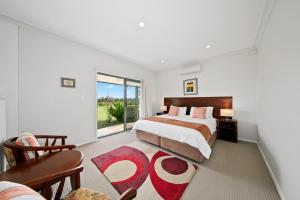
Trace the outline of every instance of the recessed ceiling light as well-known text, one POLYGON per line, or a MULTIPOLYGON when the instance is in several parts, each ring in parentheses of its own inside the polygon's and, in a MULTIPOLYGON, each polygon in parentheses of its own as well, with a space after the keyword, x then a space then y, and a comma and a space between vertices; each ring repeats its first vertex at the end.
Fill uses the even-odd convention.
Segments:
POLYGON ((212 47, 213 46, 209 44, 205 46, 207 50, 208 49, 212 47))
POLYGON ((141 28, 145 27, 145 23, 144 22, 140 22, 139 21, 138 26, 141 28))
POLYGON ((161 62, 162 64, 166 62, 165 61, 164 59, 161 59, 161 62))

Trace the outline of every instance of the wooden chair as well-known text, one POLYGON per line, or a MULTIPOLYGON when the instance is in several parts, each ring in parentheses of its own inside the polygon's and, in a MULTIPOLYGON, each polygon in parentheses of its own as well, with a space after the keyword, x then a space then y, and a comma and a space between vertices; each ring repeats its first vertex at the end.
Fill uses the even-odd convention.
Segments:
MULTIPOLYGON (((34 152, 35 158, 41 161, 47 158, 43 156, 45 156, 58 151, 69 150, 76 148, 76 145, 66 145, 65 142, 67 136, 49 135, 34 135, 37 140, 45 139, 44 146, 22 146, 16 144, 17 137, 11 138, 5 141, 3 145, 6 148, 10 149, 17 165, 22 164, 16 168, 11 170, 17 171, 19 170, 15 170, 19 167, 22 167, 28 163, 27 159, 24 153, 28 151, 34 152), (38 151, 43 151, 44 153, 41 157, 39 154, 38 151), (60 140, 60 145, 56 145, 56 141, 60 140)), ((55 182, 60 182, 59 186, 54 199, 60 199, 64 185, 65 178, 71 175, 68 173, 73 173, 74 170, 79 173, 83 170, 83 166, 78 166, 80 167, 75 168, 70 171, 62 171, 59 179, 55 179, 50 185, 57 183, 55 182)), ((134 188, 130 188, 120 195, 119 200, 130 200, 135 198, 137 194, 137 190, 134 188)), ((77 192, 81 192, 80 190, 85 190, 92 193, 99 193, 88 189, 81 188, 77 189, 73 186, 71 187, 76 190, 73 191, 74 195, 77 192)), ((1 175, 4 176, 6 172, 1 175)))
POLYGON ((17 165, 27 160, 25 154, 27 151, 34 152, 35 158, 37 158, 40 156, 39 151, 43 151, 44 153, 43 155, 47 154, 51 154, 52 152, 66 150, 70 150, 76 148, 76 145, 71 144, 67 145, 65 143, 67 136, 59 135, 34 135, 38 141, 39 140, 43 139, 44 141, 45 139, 44 146, 24 146, 18 145, 15 143, 18 137, 11 138, 5 141, 3 146, 11 150, 12 153, 17 165), (58 140, 62 141, 60 145, 55 145, 58 140))

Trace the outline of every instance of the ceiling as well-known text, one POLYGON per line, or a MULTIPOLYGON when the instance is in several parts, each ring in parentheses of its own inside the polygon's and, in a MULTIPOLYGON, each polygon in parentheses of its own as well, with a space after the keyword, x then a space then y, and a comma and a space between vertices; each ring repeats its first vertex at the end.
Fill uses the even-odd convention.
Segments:
POLYGON ((186 63, 194 62, 241 49, 253 47, 265 6, 266 0, 125 0, 25 0, 0 0, 0 13, 7 16, 70 39, 127 59, 152 70, 164 70, 169 68, 182 66, 186 63), (139 22, 145 22, 145 28, 138 27, 139 22), (204 48, 209 44, 213 46, 208 49, 204 48), (162 58, 165 62, 161 63, 162 58))

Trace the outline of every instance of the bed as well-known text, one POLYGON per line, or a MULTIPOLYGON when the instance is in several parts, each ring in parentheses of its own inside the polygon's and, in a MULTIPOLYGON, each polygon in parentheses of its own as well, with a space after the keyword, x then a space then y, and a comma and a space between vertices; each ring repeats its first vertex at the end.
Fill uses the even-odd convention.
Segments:
POLYGON ((161 147, 198 162, 202 162, 210 157, 212 147, 217 137, 217 130, 218 118, 220 118, 220 109, 225 108, 232 109, 232 97, 178 97, 174 98, 164 98, 164 105, 167 106, 167 112, 172 104, 179 107, 187 107, 186 116, 170 116, 166 115, 158 116, 157 117, 169 119, 176 119, 174 120, 203 124, 209 128, 211 135, 207 140, 200 134, 195 132, 193 129, 174 125, 151 121, 143 119, 138 121, 134 126, 133 130, 136 134, 136 137, 142 140, 161 147), (213 118, 204 120, 191 118, 189 115, 191 107, 207 107, 209 106, 213 107, 213 118))

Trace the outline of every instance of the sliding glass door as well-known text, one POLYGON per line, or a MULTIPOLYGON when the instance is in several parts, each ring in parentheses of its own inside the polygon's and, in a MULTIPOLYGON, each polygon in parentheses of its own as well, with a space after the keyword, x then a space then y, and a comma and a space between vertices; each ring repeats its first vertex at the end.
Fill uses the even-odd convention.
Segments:
POLYGON ((132 128, 134 122, 138 119, 139 115, 140 81, 104 74, 100 74, 100 72, 97 76, 97 122, 98 132, 97 130, 98 137, 104 136, 123 131, 132 128))
POLYGON ((138 120, 139 116, 139 109, 140 89, 140 82, 135 81, 131 80, 126 80, 126 90, 125 95, 126 93, 125 100, 125 108, 126 112, 125 119, 126 117, 125 124, 125 129, 131 129, 133 126, 134 122, 135 122, 138 120))

